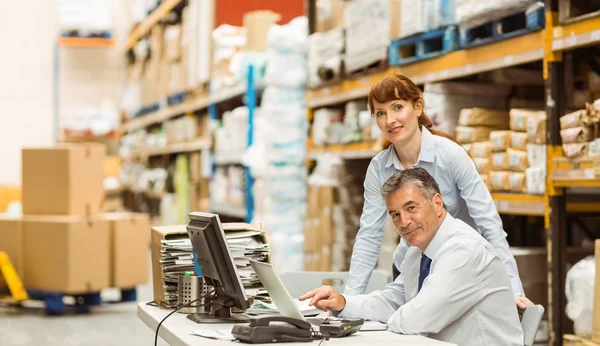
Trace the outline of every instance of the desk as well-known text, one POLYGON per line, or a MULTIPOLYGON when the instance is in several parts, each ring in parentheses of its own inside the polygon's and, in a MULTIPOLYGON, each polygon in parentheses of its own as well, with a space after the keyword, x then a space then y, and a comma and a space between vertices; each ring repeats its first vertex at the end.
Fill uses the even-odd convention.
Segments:
MULTIPOLYGON (((234 324, 198 324, 187 319, 186 314, 182 314, 177 312, 170 316, 161 326, 159 334, 166 342, 173 346, 186 346, 190 345, 213 346, 221 346, 232 345, 227 341, 214 340, 193 335, 191 333, 198 330, 222 330, 231 329, 234 324)), ((401 335, 386 331, 370 331, 368 332, 360 332, 349 337, 339 338, 332 338, 322 344, 322 346, 327 346, 331 344, 356 346, 361 345, 385 344, 390 345, 433 346, 453 346, 453 344, 442 342, 421 336, 411 335, 401 335)), ((167 310, 147 305, 143 302, 138 304, 137 315, 149 328, 155 331, 158 324, 171 310, 167 310)), ((285 345, 298 345, 305 346, 311 343, 282 343, 285 345)), ((319 342, 311 344, 316 346, 319 342)))

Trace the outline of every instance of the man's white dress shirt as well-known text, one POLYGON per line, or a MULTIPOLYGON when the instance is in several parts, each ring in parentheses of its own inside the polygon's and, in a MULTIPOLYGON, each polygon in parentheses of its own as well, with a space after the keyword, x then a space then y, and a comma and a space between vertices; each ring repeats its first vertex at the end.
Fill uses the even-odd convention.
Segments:
MULTIPOLYGON (((465 222, 478 231, 494 248, 510 276, 514 295, 524 295, 515 260, 510 250, 499 214, 489 191, 481 179, 472 160, 461 146, 446 138, 434 135, 426 128, 422 126, 422 140, 418 161, 415 167, 422 167, 432 175, 438 184, 445 204, 450 215, 465 222)), ((379 257, 387 211, 380 189, 385 182, 395 173, 404 169, 392 145, 372 159, 368 168, 364 183, 364 204, 360 222, 360 228, 356 237, 351 260, 350 273, 344 293, 350 295, 355 295, 364 293, 371 274, 379 257)), ((394 254, 394 262, 399 270, 409 246, 403 239, 394 254)))
POLYGON ((510 281, 505 266, 496 254, 493 247, 471 227, 462 221, 447 214, 437 233, 423 253, 432 260, 429 274, 418 293, 418 280, 422 252, 416 247, 409 247, 402 265, 400 276, 383 290, 366 295, 350 296, 345 294, 346 308, 338 315, 349 317, 361 317, 386 323, 391 331, 404 334, 419 334, 463 346, 488 346, 495 345, 510 346, 523 345, 524 338, 510 281))

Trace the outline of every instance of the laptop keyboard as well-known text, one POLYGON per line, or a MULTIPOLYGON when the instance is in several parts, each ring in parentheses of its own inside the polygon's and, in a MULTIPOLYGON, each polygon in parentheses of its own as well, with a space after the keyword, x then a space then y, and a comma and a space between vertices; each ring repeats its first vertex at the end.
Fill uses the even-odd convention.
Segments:
POLYGON ((332 321, 330 322, 337 321, 348 322, 365 321, 361 318, 342 317, 305 317, 305 320, 311 324, 312 325, 320 325, 327 321, 332 321))

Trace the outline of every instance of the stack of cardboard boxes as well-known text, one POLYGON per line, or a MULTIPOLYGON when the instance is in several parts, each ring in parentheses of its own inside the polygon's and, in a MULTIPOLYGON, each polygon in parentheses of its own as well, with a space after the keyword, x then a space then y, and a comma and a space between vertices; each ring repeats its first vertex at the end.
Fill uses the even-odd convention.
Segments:
POLYGON ((26 289, 31 290, 72 294, 96 292, 109 287, 129 289, 148 281, 148 251, 150 230, 149 219, 146 214, 116 213, 104 213, 104 191, 103 187, 105 148, 99 144, 75 144, 46 148, 28 148, 22 150, 22 187, 23 217, 0 217, 0 251, 6 251, 26 289))

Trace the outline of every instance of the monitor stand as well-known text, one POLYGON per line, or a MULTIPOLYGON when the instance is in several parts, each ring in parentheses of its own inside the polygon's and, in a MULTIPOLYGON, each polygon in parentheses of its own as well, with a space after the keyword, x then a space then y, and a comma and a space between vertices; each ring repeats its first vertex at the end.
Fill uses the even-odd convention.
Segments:
POLYGON ((200 313, 188 314, 187 318, 197 323, 238 323, 249 322, 249 318, 247 316, 240 313, 231 313, 230 307, 221 307, 220 309, 214 310, 212 314, 206 313, 200 313))

